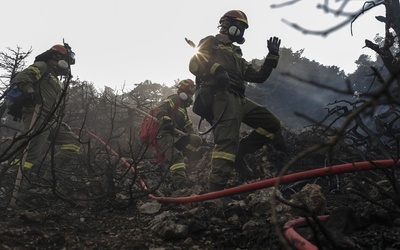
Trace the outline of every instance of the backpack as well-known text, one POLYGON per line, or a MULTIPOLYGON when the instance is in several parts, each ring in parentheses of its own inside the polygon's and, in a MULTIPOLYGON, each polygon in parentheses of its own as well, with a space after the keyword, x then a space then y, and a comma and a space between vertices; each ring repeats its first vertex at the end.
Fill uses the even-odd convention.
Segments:
MULTIPOLYGON (((156 148, 155 139, 159 128, 159 124, 158 121, 147 116, 145 116, 141 124, 139 131, 139 135, 140 141, 144 144, 149 145, 150 148, 156 148)), ((150 115, 155 118, 156 113, 156 109, 154 108, 149 111, 149 115, 150 115)))
MULTIPOLYGON (((157 120, 158 119, 153 119, 146 115, 143 119, 142 123, 140 126, 139 133, 139 137, 142 143, 146 144, 150 146, 150 148, 156 148, 156 143, 155 139, 159 129, 160 125, 157 120)), ((181 99, 178 99, 178 103, 174 107, 171 112, 171 114, 174 114, 182 105, 181 99)), ((156 116, 156 108, 152 108, 149 112, 148 114, 153 117, 155 118, 156 116)))
MULTIPOLYGON (((139 137, 142 144, 148 145, 150 149, 154 149, 156 151, 157 159, 157 163, 162 163, 166 161, 166 159, 164 155, 159 149, 157 146, 156 141, 156 137, 159 129, 159 125, 158 121, 147 116, 145 116, 141 124, 139 131, 139 137)), ((156 108, 154 108, 149 111, 149 114, 153 117, 157 116, 156 115, 156 108)))
MULTIPOLYGON (((155 139, 159 129, 159 125, 158 121, 147 116, 145 116, 140 127, 139 132, 139 137, 142 143, 149 145, 150 148, 157 148, 155 139)), ((175 113, 181 106, 181 99, 179 99, 178 103, 174 107, 171 113, 175 113)), ((156 116, 156 108, 152 108, 149 112, 148 114, 155 118, 156 116)))
MULTIPOLYGON (((22 111, 23 107, 27 104, 28 99, 26 95, 19 89, 15 81, 15 76, 20 73, 16 73, 12 78, 9 86, 6 90, 4 94, 5 98, 5 104, 8 110, 8 114, 12 116, 14 121, 21 121, 22 117, 22 111)), ((35 83, 39 82, 42 78, 48 74, 46 71, 35 83)))
POLYGON ((12 87, 6 90, 5 97, 5 103, 8 110, 8 112, 7 113, 14 117, 13 120, 16 121, 21 121, 22 117, 22 109, 24 105, 24 101, 25 97, 23 93, 15 86, 12 87))
MULTIPOLYGON (((218 90, 218 86, 213 84, 206 86, 202 86, 203 77, 196 76, 196 86, 195 97, 194 102, 192 108, 193 113, 194 113, 201 117, 198 128, 204 119, 211 125, 213 125, 213 113, 211 109, 213 102, 213 97, 216 90, 218 90)), ((209 36, 203 39, 212 39, 213 48, 219 48, 219 43, 218 39, 214 36, 209 36)), ((211 50, 212 56, 215 56, 216 50, 213 49, 211 50)), ((210 79, 204 79, 206 82, 210 79)), ((199 42, 202 43, 202 41, 199 42)))
MULTIPOLYGON (((145 116, 143 120, 139 129, 139 135, 140 141, 144 144, 149 146, 149 148, 154 149, 156 152, 158 159, 157 158, 157 163, 162 163, 166 161, 165 155, 161 152, 157 145, 156 141, 156 137, 160 126, 157 120, 149 117, 150 116, 145 116)), ((181 101, 179 98, 179 102, 174 107, 171 113, 175 113, 181 106, 181 101)), ((156 116, 156 108, 152 108, 149 112, 148 114, 155 118, 156 116)))

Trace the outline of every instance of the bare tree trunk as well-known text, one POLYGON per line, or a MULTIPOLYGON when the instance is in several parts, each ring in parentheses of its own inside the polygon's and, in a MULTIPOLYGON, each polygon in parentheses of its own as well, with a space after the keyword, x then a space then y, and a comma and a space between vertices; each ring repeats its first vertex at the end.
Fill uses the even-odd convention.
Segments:
POLYGON ((375 51, 381 58, 385 66, 390 73, 395 77, 397 84, 400 89, 400 52, 393 54, 390 49, 395 43, 395 38, 399 36, 400 32, 400 5, 398 0, 385 0, 384 4, 386 11, 386 17, 376 17, 380 21, 385 22, 385 37, 384 44, 382 47, 366 39, 365 42, 365 46, 375 51))

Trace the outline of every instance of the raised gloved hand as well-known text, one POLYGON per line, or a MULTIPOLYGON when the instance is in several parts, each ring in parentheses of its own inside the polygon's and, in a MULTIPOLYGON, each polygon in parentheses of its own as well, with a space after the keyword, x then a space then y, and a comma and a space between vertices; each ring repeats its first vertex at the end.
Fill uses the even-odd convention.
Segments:
POLYGON ((220 66, 221 67, 218 67, 215 73, 215 77, 219 86, 228 87, 229 87, 230 83, 230 78, 228 72, 220 66))
POLYGON ((29 105, 34 106, 38 104, 41 104, 42 103, 42 99, 40 94, 36 92, 32 91, 34 92, 30 92, 27 94, 26 103, 29 105))
POLYGON ((165 119, 165 117, 162 121, 160 129, 171 133, 171 135, 174 131, 174 127, 173 123, 171 119, 165 119))
POLYGON ((268 46, 269 53, 276 55, 279 55, 279 49, 281 42, 281 40, 277 37, 272 37, 268 40, 267 44, 267 48, 268 46))

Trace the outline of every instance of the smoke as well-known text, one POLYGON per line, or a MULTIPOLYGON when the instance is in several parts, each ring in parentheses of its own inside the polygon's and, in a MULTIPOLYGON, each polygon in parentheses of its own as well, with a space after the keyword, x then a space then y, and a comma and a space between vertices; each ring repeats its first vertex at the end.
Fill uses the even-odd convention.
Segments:
POLYGON ((283 79, 270 84, 256 85, 250 84, 247 89, 246 93, 249 98, 264 106, 276 115, 282 122, 284 127, 296 130, 301 130, 308 126, 314 125, 314 123, 309 120, 319 121, 327 114, 327 110, 329 103, 333 103, 340 98, 345 98, 345 96, 341 96, 331 91, 322 89, 318 87, 294 81, 289 81, 283 79))

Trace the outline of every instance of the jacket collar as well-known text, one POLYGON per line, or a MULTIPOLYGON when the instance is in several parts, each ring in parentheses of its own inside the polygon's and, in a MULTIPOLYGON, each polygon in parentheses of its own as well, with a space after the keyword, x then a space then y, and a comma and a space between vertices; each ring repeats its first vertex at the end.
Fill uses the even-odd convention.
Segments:
POLYGON ((232 42, 229 38, 228 35, 222 34, 217 34, 216 37, 217 38, 219 42, 226 44, 232 44, 232 42))

